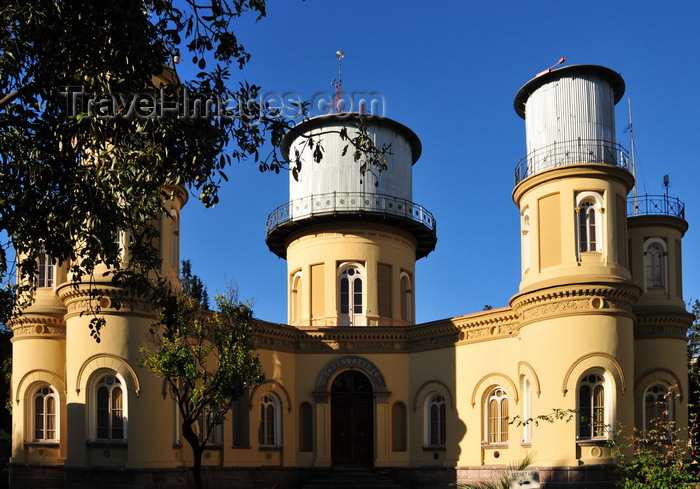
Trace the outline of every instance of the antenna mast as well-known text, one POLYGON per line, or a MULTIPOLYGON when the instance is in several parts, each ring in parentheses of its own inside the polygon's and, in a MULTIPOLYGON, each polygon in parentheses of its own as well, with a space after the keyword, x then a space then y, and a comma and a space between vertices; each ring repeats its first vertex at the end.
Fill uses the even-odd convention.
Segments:
POLYGON ((338 78, 333 80, 332 84, 335 88, 335 94, 333 102, 330 109, 329 113, 339 113, 342 111, 341 102, 342 71, 342 60, 344 57, 344 52, 341 50, 336 51, 336 56, 338 60, 338 78))
POLYGON ((633 201, 634 215, 637 216, 638 214, 637 190, 636 175, 635 152, 633 128, 632 115, 631 97, 628 96, 628 104, 629 122, 628 126, 630 138, 630 166, 631 172, 634 178, 633 195, 633 201))

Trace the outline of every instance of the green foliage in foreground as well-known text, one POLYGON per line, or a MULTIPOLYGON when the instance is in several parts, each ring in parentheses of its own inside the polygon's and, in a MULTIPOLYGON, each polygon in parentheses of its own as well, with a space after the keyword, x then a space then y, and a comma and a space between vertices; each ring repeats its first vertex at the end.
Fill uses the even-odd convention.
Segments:
POLYGON ((533 461, 533 454, 528 454, 524 459, 515 464, 511 464, 508 468, 501 471, 496 479, 471 483, 462 483, 455 485, 460 489, 510 489, 510 473, 514 471, 521 471, 526 469, 533 461))
POLYGON ((235 290, 230 288, 228 294, 215 296, 217 311, 209 311, 204 308, 201 295, 194 298, 188 284, 199 283, 196 276, 189 276, 189 268, 182 267, 185 272, 183 279, 184 292, 174 292, 163 301, 160 322, 151 329, 152 339, 150 346, 142 348, 141 366, 165 378, 169 386, 171 395, 178 407, 183 436, 193 450, 194 460, 193 470, 196 487, 201 488, 201 456, 216 427, 222 423, 234 400, 248 390, 263 382, 264 378, 253 340, 253 314, 250 304, 238 302, 235 290))

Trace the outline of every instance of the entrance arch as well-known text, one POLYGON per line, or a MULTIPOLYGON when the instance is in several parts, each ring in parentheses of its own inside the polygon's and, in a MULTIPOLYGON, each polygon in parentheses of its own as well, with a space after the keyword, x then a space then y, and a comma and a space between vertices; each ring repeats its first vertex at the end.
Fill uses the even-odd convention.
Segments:
POLYGON ((355 370, 348 370, 339 374, 333 381, 331 387, 331 458, 332 464, 355 464, 368 465, 373 463, 374 457, 374 408, 372 384, 365 374, 355 370))
POLYGON ((316 420, 317 450, 315 466, 328 466, 332 464, 358 464, 383 466, 389 462, 388 455, 389 446, 386 437, 388 419, 388 400, 391 393, 387 390, 384 377, 380 369, 371 361, 363 357, 350 355, 337 357, 326 364, 319 373, 313 395, 316 405, 316 420), (344 435, 342 429, 357 431, 358 424, 365 435, 345 442, 353 445, 369 438, 366 448, 359 446, 351 449, 343 448, 340 440, 350 435, 344 435))

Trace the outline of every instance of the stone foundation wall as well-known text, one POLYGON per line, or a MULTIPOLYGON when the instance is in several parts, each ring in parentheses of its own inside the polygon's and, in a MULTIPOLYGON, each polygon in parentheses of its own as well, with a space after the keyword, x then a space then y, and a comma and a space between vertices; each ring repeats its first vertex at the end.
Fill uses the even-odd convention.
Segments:
MULTIPOLYGON (((17 489, 166 489, 190 489, 193 484, 191 470, 187 468, 161 469, 131 469, 58 467, 10 465, 10 489, 17 489)), ((202 479, 206 489, 301 489, 304 483, 317 477, 327 475, 329 469, 271 467, 257 468, 227 468, 203 467, 202 479)), ((392 479, 407 489, 454 489, 454 484, 497 478, 507 467, 482 467, 449 468, 443 467, 388 468, 367 469, 392 479)), ((543 489, 608 489, 615 477, 613 464, 590 466, 562 467, 531 467, 540 471, 540 480, 543 489)))

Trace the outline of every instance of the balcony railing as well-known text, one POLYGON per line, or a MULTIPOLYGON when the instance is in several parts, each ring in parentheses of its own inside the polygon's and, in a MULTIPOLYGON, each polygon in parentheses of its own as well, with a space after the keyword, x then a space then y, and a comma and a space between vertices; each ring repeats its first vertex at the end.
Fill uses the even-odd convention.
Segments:
POLYGON ((268 217, 266 228, 268 234, 282 224, 319 215, 326 215, 336 213, 348 213, 357 212, 388 215, 404 217, 418 223, 422 224, 429 229, 435 231, 436 222, 432 214, 422 206, 404 199, 382 194, 377 194, 354 192, 334 192, 325 194, 313 195, 291 201, 276 208, 268 217))
POLYGON ((528 177, 539 172, 553 168, 570 165, 586 163, 602 163, 628 169, 628 152, 619 143, 597 139, 579 139, 570 141, 557 142, 533 151, 525 157, 520 159, 515 169, 515 186, 528 177))
POLYGON ((664 195, 649 195, 645 194, 640 196, 628 198, 628 217, 648 215, 666 215, 685 219, 685 204, 677 198, 664 195))

